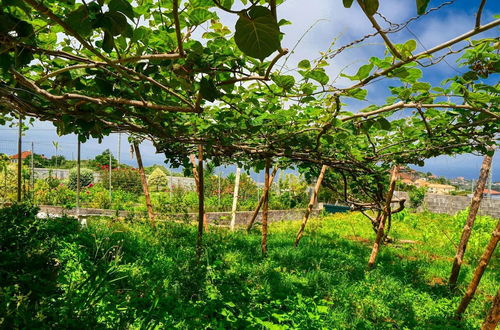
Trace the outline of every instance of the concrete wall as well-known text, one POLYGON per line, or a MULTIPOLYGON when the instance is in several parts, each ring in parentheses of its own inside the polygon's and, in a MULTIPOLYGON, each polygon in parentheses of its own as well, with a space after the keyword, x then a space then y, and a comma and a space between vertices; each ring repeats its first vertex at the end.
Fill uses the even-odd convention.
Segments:
MULTIPOLYGON (((422 211, 425 209, 431 212, 436 213, 454 214, 470 206, 471 197, 465 196, 439 195, 437 194, 426 194, 423 204, 417 210, 422 211)), ((486 197, 482 199, 479 211, 479 215, 487 215, 496 218, 500 218, 500 200, 487 198, 486 197)), ((407 205, 409 205, 409 195, 405 192, 395 192, 396 196, 400 198, 407 198, 407 205)))
MULTIPOLYGON (((285 221, 290 220, 298 220, 302 218, 305 212, 305 209, 293 209, 289 210, 269 210, 268 219, 269 222, 285 221)), ((85 217, 92 216, 108 216, 112 217, 117 215, 121 217, 133 216, 134 213, 126 211, 120 211, 100 209, 82 208, 80 210, 80 215, 85 217)), ((209 223, 219 225, 229 225, 231 218, 231 212, 207 212, 207 219, 209 223)), ((40 212, 46 215, 55 216, 66 215, 76 216, 76 209, 66 209, 56 206, 40 206, 40 212)), ((176 220, 197 221, 198 213, 186 213, 184 214, 177 214, 159 215, 157 220, 168 219, 176 220)), ((244 226, 249 221, 253 214, 253 211, 241 211, 236 213, 236 226, 244 226)), ((311 216, 313 217, 318 215, 319 210, 313 210, 311 216)), ((261 212, 255 221, 260 223, 261 219, 261 212)), ((135 215, 147 216, 147 213, 135 213, 135 215)))

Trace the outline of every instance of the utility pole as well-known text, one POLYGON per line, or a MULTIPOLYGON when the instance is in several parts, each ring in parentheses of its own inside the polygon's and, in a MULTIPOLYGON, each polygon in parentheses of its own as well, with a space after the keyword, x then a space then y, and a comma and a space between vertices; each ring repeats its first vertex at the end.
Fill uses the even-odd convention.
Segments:
POLYGON ((119 133, 118 140, 118 161, 117 168, 120 168, 121 160, 121 134, 123 133, 119 133))
POLYGON ((221 209, 220 211, 221 205, 221 173, 219 170, 218 181, 218 210, 220 213, 221 209))
POLYGON ((21 202, 22 198, 21 197, 21 186, 22 180, 21 182, 22 162, 22 117, 20 112, 19 115, 19 120, 18 141, 18 151, 17 182, 17 202, 21 202))
POLYGON ((236 213, 238 197, 239 187, 240 183, 241 169, 237 166, 236 175, 234 188, 233 199, 232 210, 231 214, 232 216, 230 226, 231 230, 234 230, 236 219, 236 213))
POLYGON ((32 200, 34 201, 35 194, 34 193, 34 174, 35 176, 34 167, 34 143, 32 140, 31 145, 31 156, 30 163, 31 167, 30 184, 30 189, 32 196, 32 200))
POLYGON ((110 204, 112 200, 112 155, 110 150, 109 153, 109 192, 110 204))
POLYGON ((77 145, 77 196, 76 205, 77 211, 76 209, 77 215, 77 219, 80 220, 80 199, 81 181, 81 176, 80 178, 81 170, 80 172, 81 168, 80 169, 81 163, 81 143, 79 137, 80 136, 77 136, 78 140, 77 145))
MULTIPOLYGON (((488 191, 488 197, 491 201, 492 184, 492 179, 493 171, 491 170, 489 174, 488 191)), ((493 158, 492 161, 491 167, 493 170, 493 158)))

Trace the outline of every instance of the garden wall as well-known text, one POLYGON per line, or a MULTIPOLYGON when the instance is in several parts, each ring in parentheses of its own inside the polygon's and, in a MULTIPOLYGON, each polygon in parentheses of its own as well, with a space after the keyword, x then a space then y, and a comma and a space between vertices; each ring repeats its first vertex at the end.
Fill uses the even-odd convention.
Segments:
MULTIPOLYGON (((454 214, 470 206, 471 197, 465 196, 439 195, 440 194, 426 194, 422 205, 417 210, 422 211, 425 209, 433 213, 439 213, 454 214)), ((497 199, 483 198, 479 211, 479 215, 487 215, 496 218, 500 218, 500 200, 497 199)), ((404 192, 396 192, 395 195, 400 198, 405 198, 409 201, 408 193, 404 192)))
MULTIPOLYGON (((269 222, 285 221, 290 220, 298 220, 302 218, 305 212, 305 209, 292 209, 288 210, 269 210, 268 219, 269 222)), ((101 209, 81 208, 80 211, 80 215, 84 217, 93 216, 117 216, 122 217, 133 216, 134 212, 101 209)), ((76 216, 76 209, 66 209, 56 206, 40 206, 40 213, 51 216, 67 215, 76 216)), ((207 218, 208 222, 214 224, 229 225, 231 218, 231 212, 207 212, 207 218)), ((193 221, 197 221, 198 213, 186 213, 184 214, 177 214, 159 215, 159 220, 167 219, 193 221)), ((253 211, 241 211, 236 213, 236 226, 244 226, 249 221, 253 214, 253 211)), ((319 211, 320 210, 313 210, 312 216, 317 216, 319 211)), ((260 223, 261 219, 261 212, 255 221, 260 223)), ((141 213, 142 216, 147 216, 147 213, 141 213)))

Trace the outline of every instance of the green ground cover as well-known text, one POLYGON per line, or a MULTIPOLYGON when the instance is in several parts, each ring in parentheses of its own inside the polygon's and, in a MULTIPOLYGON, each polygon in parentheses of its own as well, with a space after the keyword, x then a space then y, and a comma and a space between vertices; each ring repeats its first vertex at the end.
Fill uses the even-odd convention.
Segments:
POLYGON ((275 223, 270 226, 268 258, 261 258, 259 227, 248 235, 240 230, 232 234, 225 228, 212 228, 205 236, 205 252, 198 263, 195 256, 195 227, 179 223, 161 223, 156 233, 145 223, 92 219, 84 230, 72 219, 66 218, 47 220, 35 219, 33 209, 17 206, 0 211, 0 328, 76 327, 81 328, 223 328, 381 329, 478 328, 482 322, 500 283, 500 262, 497 251, 462 322, 455 321, 452 316, 497 220, 485 217, 478 218, 469 246, 458 289, 451 292, 446 285, 456 244, 465 218, 464 213, 453 216, 403 213, 395 217, 391 234, 395 239, 416 241, 412 243, 395 243, 383 247, 375 270, 367 271, 366 265, 374 235, 367 220, 358 214, 342 214, 312 220, 298 249, 292 246, 294 235, 300 224, 296 221, 275 223))

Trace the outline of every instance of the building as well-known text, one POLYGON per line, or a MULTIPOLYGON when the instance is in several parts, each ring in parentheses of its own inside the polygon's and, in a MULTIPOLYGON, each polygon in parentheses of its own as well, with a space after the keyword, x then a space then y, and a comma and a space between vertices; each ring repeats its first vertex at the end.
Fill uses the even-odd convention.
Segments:
POLYGON ((439 184, 431 183, 427 186, 429 194, 430 193, 437 194, 441 194, 441 195, 445 194, 449 194, 456 189, 453 185, 439 184))
POLYGON ((429 183, 427 180, 423 179, 417 179, 414 183, 416 186, 421 187, 426 187, 428 192, 428 193, 437 194, 448 194, 456 189, 454 186, 450 185, 433 183, 429 183))
MULTIPOLYGON (((21 158, 23 162, 26 158, 30 158, 31 156, 31 151, 23 151, 21 154, 21 158)), ((11 163, 17 163, 18 161, 18 154, 17 154, 9 156, 9 158, 11 163)), ((41 155, 42 158, 46 158, 45 156, 41 155)))
POLYGON ((484 189, 483 192, 483 198, 487 198, 491 197, 493 199, 500 199, 500 192, 498 191, 486 189, 484 189))

